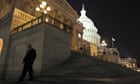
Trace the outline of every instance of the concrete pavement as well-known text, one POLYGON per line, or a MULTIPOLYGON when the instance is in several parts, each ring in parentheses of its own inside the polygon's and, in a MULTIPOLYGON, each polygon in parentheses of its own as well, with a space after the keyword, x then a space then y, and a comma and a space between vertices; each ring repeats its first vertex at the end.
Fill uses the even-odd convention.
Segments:
MULTIPOLYGON (((122 77, 112 78, 100 78, 84 77, 53 77, 41 76, 35 77, 37 78, 33 81, 29 81, 26 79, 22 82, 19 84, 140 84, 140 74, 136 74, 134 75, 122 77)), ((16 79, 11 79, 4 81, 0 81, 0 84, 17 84, 16 81, 16 79)))

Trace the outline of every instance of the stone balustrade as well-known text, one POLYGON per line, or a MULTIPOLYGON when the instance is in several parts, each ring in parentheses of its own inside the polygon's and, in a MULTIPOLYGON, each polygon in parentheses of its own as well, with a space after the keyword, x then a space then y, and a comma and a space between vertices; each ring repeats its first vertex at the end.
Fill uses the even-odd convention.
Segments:
POLYGON ((35 18, 36 17, 34 17, 31 15, 20 10, 16 8, 15 7, 14 15, 17 17, 21 17, 19 18, 25 21, 28 21, 35 18))
POLYGON ((44 22, 55 26, 57 28, 61 30, 68 31, 66 32, 71 32, 71 27, 64 23, 54 18, 49 15, 46 14, 45 16, 44 14, 34 19, 29 21, 24 24, 21 25, 17 27, 12 29, 11 34, 16 34, 14 33, 20 32, 26 29, 28 29, 36 25, 44 22))

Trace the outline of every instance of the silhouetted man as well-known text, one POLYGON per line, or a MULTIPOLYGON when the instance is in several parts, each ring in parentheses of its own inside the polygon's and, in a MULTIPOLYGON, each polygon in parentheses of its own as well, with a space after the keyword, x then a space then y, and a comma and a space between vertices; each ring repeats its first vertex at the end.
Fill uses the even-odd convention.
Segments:
POLYGON ((29 80, 33 80, 34 78, 33 74, 33 70, 32 66, 36 57, 36 50, 32 48, 32 45, 30 44, 28 44, 27 48, 28 46, 28 48, 26 52, 26 54, 23 60, 24 65, 22 73, 18 81, 16 82, 19 83, 23 81, 26 74, 28 72, 30 77, 29 80))

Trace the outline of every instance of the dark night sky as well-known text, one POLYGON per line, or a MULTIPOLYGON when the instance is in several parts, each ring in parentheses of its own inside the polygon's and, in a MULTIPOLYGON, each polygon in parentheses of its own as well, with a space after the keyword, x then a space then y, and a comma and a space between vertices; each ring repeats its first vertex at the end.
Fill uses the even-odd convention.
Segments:
POLYGON ((82 4, 83 3, 85 4, 85 8, 87 11, 87 16, 93 20, 95 24, 99 31, 100 36, 101 34, 102 39, 106 40, 110 47, 111 45, 111 38, 113 37, 116 39, 115 44, 115 48, 116 46, 119 50, 121 54, 121 57, 131 57, 136 58, 139 63, 140 63, 140 51, 139 53, 140 47, 140 42, 139 38, 140 34, 139 30, 140 28, 140 6, 140 2, 139 2, 135 0, 127 0, 129 1, 123 0, 67 0, 71 5, 77 12, 80 16, 80 12, 82 4))

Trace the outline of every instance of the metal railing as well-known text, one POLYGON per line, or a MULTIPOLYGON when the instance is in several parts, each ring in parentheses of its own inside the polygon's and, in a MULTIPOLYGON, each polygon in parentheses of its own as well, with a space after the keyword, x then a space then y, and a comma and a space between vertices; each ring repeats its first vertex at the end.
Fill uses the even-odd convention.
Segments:
POLYGON ((42 14, 42 15, 30 21, 28 21, 28 22, 17 27, 12 29, 11 32, 11 34, 16 34, 14 33, 20 32, 27 29, 32 28, 32 27, 41 23, 45 22, 54 26, 58 29, 63 30, 67 32, 71 32, 71 27, 68 25, 60 21, 55 18, 54 18, 47 14, 45 15, 46 14, 42 14))

